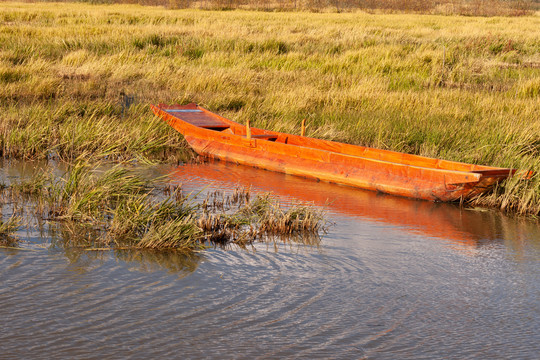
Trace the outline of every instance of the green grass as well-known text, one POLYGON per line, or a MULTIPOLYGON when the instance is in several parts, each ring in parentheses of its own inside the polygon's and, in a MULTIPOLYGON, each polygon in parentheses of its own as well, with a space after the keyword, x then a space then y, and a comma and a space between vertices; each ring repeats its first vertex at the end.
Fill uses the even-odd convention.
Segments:
MULTIPOLYGON (((540 43, 538 35, 540 20, 538 13, 517 18, 494 17, 490 18, 429 15, 347 13, 276 13, 241 11, 218 12, 194 10, 168 10, 161 8, 120 5, 97 6, 78 4, 35 4, 4 3, 0 13, 0 150, 4 157, 73 159, 83 154, 99 158, 178 160, 186 146, 179 135, 151 115, 147 103, 184 103, 193 101, 242 123, 250 118, 252 126, 297 133, 302 119, 307 118, 307 135, 316 137, 466 162, 540 171, 540 43), (126 110, 123 93, 133 97, 135 104, 126 110)), ((492 195, 477 201, 517 213, 540 214, 540 178, 537 174, 530 181, 505 183, 492 195)))

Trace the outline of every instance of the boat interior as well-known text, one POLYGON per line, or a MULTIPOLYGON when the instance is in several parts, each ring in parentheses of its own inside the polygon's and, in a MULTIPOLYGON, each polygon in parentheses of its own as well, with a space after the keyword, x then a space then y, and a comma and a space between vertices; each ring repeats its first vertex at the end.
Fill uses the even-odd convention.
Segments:
POLYGON ((243 125, 222 117, 205 109, 201 108, 195 104, 190 104, 183 106, 176 105, 170 106, 160 104, 159 109, 183 121, 201 128, 246 137, 299 146, 307 148, 323 150, 354 157, 358 157, 413 166, 455 171, 480 173, 484 175, 507 175, 513 170, 444 160, 386 150, 377 149, 356 145, 341 143, 302 136, 282 133, 250 127, 249 125, 243 125))

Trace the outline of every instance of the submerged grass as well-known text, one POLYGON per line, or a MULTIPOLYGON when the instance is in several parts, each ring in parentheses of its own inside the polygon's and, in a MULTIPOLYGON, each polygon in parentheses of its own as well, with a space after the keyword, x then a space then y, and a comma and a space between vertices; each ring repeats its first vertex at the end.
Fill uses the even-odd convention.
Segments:
MULTIPOLYGON (((162 8, 125 5, 43 4, 3 3, 0 15, 0 151, 3 157, 73 159, 84 153, 100 159, 153 159, 179 161, 186 147, 180 135, 152 116, 147 103, 183 103, 194 101, 241 123, 250 119, 253 126, 298 134, 301 120, 307 118, 307 136, 311 136, 465 162, 530 170, 540 173, 540 44, 537 37, 540 20, 537 13, 517 18, 495 18, 406 14, 326 13, 278 13, 239 11, 166 10, 162 8)), ((540 174, 527 181, 512 180, 501 185, 494 194, 477 201, 513 212, 540 215, 540 174)))

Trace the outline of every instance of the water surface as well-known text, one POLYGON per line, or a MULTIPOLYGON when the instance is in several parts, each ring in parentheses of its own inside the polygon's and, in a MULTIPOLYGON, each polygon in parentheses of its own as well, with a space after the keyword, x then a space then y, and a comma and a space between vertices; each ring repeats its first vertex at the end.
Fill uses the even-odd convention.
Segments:
MULTIPOLYGON (((536 222, 508 217, 494 211, 461 209, 454 205, 412 201, 235 165, 217 162, 151 169, 156 174, 167 174, 187 192, 231 191, 238 186, 250 186, 254 192, 273 192, 285 203, 308 202, 326 210, 328 218, 334 223, 317 247, 283 243, 258 243, 246 250, 232 247, 211 249, 191 257, 168 253, 65 250, 55 245, 48 232, 35 229, 20 232, 23 250, 0 249, 0 357, 5 358, 240 358, 432 359, 497 358, 537 359, 540 349, 540 231, 536 222)), ((8 164, 3 167, 3 178, 20 176, 20 168, 8 164)))

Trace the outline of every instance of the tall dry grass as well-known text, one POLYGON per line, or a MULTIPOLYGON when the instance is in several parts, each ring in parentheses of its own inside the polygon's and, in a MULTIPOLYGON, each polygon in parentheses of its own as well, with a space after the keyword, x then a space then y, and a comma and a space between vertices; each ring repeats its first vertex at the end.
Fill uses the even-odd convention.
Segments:
POLYGON ((90 3, 104 3, 113 4, 117 3, 162 6, 172 9, 186 9, 191 8, 211 10, 231 10, 236 9, 266 11, 300 11, 323 12, 352 12, 356 11, 379 12, 392 12, 449 15, 484 16, 518 16, 529 15, 540 9, 540 2, 536 0, 360 0, 251 0, 97 0, 81 0, 90 3))
MULTIPOLYGON (((147 103, 195 102, 240 122, 250 119, 253 125, 288 132, 298 132, 302 118, 308 119, 307 135, 311 136, 460 161, 540 171, 540 33, 540 18, 536 15, 515 18, 353 13, 283 13, 236 11, 167 10, 163 8, 119 5, 95 6, 79 4, 38 4, 4 3, 0 13, 0 148, 3 156, 42 158, 56 156, 69 159, 85 153, 107 157, 166 158, 182 149, 181 137, 151 115, 147 103)), ((492 197, 479 200, 522 213, 539 214, 540 179, 536 175, 531 181, 503 184, 492 197)))

